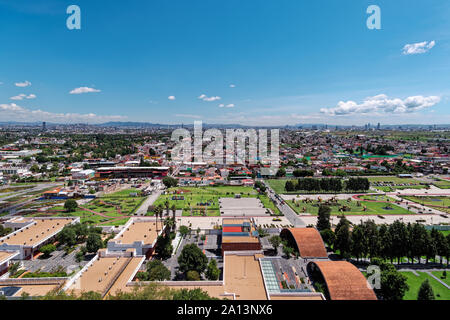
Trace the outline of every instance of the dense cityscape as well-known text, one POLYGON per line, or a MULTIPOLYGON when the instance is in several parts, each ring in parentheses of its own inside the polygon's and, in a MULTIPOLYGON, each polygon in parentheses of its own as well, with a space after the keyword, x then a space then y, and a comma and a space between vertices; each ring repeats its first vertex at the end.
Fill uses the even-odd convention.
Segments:
POLYGON ((176 159, 171 155, 176 143, 171 136, 173 130, 181 128, 193 132, 192 126, 134 125, 22 125, 9 123, 1 126, 0 145, 0 290, 2 298, 63 299, 146 299, 341 300, 400 300, 449 299, 450 207, 449 143, 450 131, 444 127, 384 129, 381 125, 344 128, 328 126, 280 128, 279 168, 274 176, 265 175, 263 161, 224 163, 176 159), (380 286, 367 286, 373 277, 379 276, 380 286))

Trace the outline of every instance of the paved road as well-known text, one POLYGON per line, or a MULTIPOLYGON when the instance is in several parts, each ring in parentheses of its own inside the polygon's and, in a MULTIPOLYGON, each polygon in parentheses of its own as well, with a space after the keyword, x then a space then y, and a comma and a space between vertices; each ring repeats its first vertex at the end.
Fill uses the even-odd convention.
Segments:
POLYGON ((264 180, 259 180, 261 181, 266 185, 267 189, 267 193, 272 200, 275 201, 276 204, 279 209, 294 227, 306 227, 306 223, 301 219, 298 216, 292 208, 291 208, 283 201, 281 202, 279 197, 275 192, 264 180))
POLYGON ((147 212, 148 207, 153 204, 160 195, 161 195, 162 191, 163 190, 157 190, 147 197, 147 198, 142 204, 136 211, 135 214, 139 216, 145 216, 147 212))

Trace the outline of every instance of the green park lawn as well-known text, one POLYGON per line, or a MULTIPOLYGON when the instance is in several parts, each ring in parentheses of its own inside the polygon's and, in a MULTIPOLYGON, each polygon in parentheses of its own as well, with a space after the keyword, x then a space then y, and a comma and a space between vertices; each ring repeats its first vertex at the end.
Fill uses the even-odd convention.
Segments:
POLYGON ((378 183, 376 182, 383 183, 390 183, 398 185, 401 184, 418 184, 422 183, 418 180, 411 178, 401 178, 394 176, 376 176, 372 177, 369 177, 369 182, 374 183, 378 183))
POLYGON ((278 194, 286 194, 290 193, 285 190, 285 185, 288 180, 281 179, 281 180, 272 179, 268 179, 266 180, 265 180, 274 191, 278 194))
POLYGON ((417 300, 418 291, 422 283, 427 279, 428 279, 433 289, 435 296, 436 300, 450 300, 450 290, 448 289, 436 280, 427 274, 423 272, 416 272, 420 275, 418 277, 411 272, 400 272, 408 278, 407 282, 409 286, 409 290, 405 293, 404 300, 417 300))
POLYGON ((388 196, 382 195, 363 195, 359 197, 364 200, 378 201, 381 201, 395 203, 395 199, 392 198, 388 196))
POLYGON ((424 185, 420 185, 421 181, 411 178, 401 178, 393 176, 382 176, 380 177, 370 177, 368 178, 370 182, 372 187, 384 192, 391 192, 396 190, 409 189, 423 189, 427 187, 424 185), (375 185, 378 183, 383 185, 375 185))
MULTIPOLYGON (((337 205, 330 206, 331 208, 331 215, 381 215, 404 214, 411 214, 413 213, 394 204, 390 204, 391 210, 384 209, 388 205, 385 203, 371 202, 365 201, 361 201, 361 206, 358 206, 357 201, 353 200, 349 202, 345 200, 339 200, 337 205), (341 206, 345 206, 349 207, 349 211, 342 212, 338 210, 341 206), (364 206, 368 209, 364 212, 364 206)), ((304 203, 300 200, 296 200, 295 204, 290 200, 286 201, 293 210, 298 214, 308 214, 317 215, 319 207, 319 201, 313 201, 313 203, 304 203), (306 208, 306 212, 302 212, 304 207, 306 208)))
POLYGON ((450 197, 440 196, 404 196, 403 198, 406 200, 426 205, 437 206, 450 207, 450 197))
POLYGON ((436 180, 432 183, 437 187, 443 189, 450 189, 450 180, 440 179, 434 179, 436 180))
MULTIPOLYGON (((258 197, 266 208, 272 209, 274 213, 279 214, 279 211, 266 195, 258 195, 256 191, 252 187, 232 186, 220 186, 216 187, 182 187, 170 188, 167 193, 162 195, 154 202, 153 206, 162 205, 165 209, 165 202, 169 201, 169 207, 175 206, 177 210, 183 210, 183 216, 191 216, 189 215, 199 216, 203 215, 204 209, 207 209, 207 216, 220 216, 219 205, 219 199, 221 198, 234 197, 235 194, 241 194, 241 197, 258 197), (173 196, 184 196, 184 200, 173 200, 173 196), (181 190, 184 192, 178 194, 175 192, 181 190), (209 205, 204 204, 209 203, 209 205)), ((149 215, 154 215, 154 213, 150 211, 149 215)))
POLYGON ((444 279, 443 276, 443 271, 432 271, 431 273, 445 283, 450 286, 450 274, 449 276, 450 270, 447 270, 447 275, 444 279))
POLYGON ((438 206, 443 208, 433 208, 448 213, 450 213, 450 197, 440 196, 433 197, 431 196, 404 196, 403 198, 408 201, 414 202, 421 205, 424 205, 428 207, 438 206))

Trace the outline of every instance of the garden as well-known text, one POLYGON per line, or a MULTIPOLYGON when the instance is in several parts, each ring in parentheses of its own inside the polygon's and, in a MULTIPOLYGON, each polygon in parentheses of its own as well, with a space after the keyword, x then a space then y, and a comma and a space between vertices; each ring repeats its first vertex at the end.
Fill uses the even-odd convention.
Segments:
POLYGON ((295 199, 286 201, 293 210, 298 214, 305 214, 318 215, 318 212, 320 205, 328 205, 331 209, 331 215, 335 215, 339 216, 346 215, 385 215, 413 214, 412 212, 394 204, 382 202, 360 201, 356 201, 349 197, 347 200, 337 200, 337 198, 331 199, 327 201, 323 200, 319 197, 316 200, 312 199, 297 200, 295 199))
MULTIPOLYGON (((165 208, 166 200, 169 204, 169 209, 174 205, 177 210, 183 210, 183 216, 220 216, 219 205, 219 198, 232 198, 238 194, 243 198, 259 198, 265 207, 272 210, 276 214, 280 213, 278 209, 269 198, 265 195, 258 194, 256 190, 251 187, 233 186, 219 186, 215 187, 188 187, 178 188, 176 187, 168 189, 165 194, 163 194, 154 202, 153 207, 161 206, 165 208)), ((150 211, 147 215, 154 215, 154 211, 150 211)))

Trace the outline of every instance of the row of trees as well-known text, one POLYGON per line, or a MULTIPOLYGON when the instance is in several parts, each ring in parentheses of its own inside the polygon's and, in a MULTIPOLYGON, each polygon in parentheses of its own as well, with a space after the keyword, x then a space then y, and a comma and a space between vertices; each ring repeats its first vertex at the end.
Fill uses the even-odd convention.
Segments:
POLYGON ((285 187, 286 191, 290 192, 300 190, 321 192, 319 191, 334 192, 340 192, 344 189, 348 191, 367 191, 370 186, 370 181, 366 178, 362 178, 358 177, 348 179, 345 183, 345 189, 341 178, 324 178, 320 179, 308 178, 301 178, 296 181, 289 180, 285 182, 285 187))
MULTIPOLYGON (((109 294, 105 299, 112 300, 211 300, 215 299, 210 296, 207 292, 201 289, 175 289, 155 283, 152 283, 140 286, 137 286, 131 291, 124 292, 120 291, 114 294, 109 294)), ((100 293, 92 291, 76 294, 73 292, 68 292, 53 290, 44 296, 37 298, 33 298, 31 299, 48 300, 103 300, 102 296, 100 293)), ((27 294, 23 294, 22 299, 27 299, 31 298, 27 294)))
POLYGON ((346 189, 349 191, 365 191, 369 190, 370 186, 370 182, 369 182, 368 178, 363 178, 360 177, 356 178, 349 178, 346 182, 346 189))
POLYGON ((308 178, 302 178, 295 181, 287 180, 285 186, 286 191, 294 191, 298 190, 311 191, 330 191, 339 192, 343 190, 342 180, 339 178, 324 178, 320 179, 308 178))
POLYGON ((391 224, 378 226, 373 220, 366 221, 354 226, 352 231, 350 221, 342 217, 333 233, 329 224, 329 211, 326 206, 319 208, 319 215, 317 227, 326 243, 335 250, 339 250, 340 254, 345 258, 355 257, 358 260, 362 258, 379 258, 393 262, 395 258, 399 264, 405 256, 410 263, 414 263, 414 259, 420 261, 421 257, 425 257, 427 263, 438 255, 441 263, 444 256, 448 260, 450 256, 450 235, 444 236, 444 234, 435 229, 428 231, 421 223, 404 223, 398 220, 391 224))

